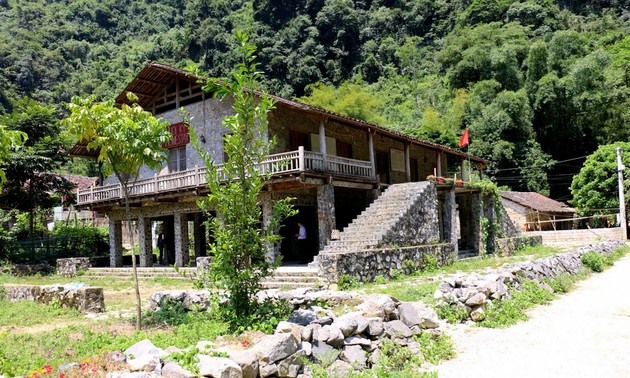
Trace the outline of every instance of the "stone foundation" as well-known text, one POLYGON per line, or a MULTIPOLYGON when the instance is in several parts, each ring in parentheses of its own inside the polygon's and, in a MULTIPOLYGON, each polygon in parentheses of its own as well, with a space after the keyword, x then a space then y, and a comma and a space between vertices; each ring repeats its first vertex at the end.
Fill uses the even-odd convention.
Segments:
POLYGON ((66 277, 76 277, 79 271, 83 271, 88 269, 93 266, 89 257, 77 257, 75 258, 65 258, 56 260, 56 270, 57 274, 66 277))
POLYGON ((390 277, 393 270, 401 270, 405 269, 414 270, 420 270, 427 264, 427 257, 432 256, 437 258, 437 266, 445 266, 456 260, 456 252, 452 243, 393 248, 383 248, 352 252, 330 253, 321 253, 316 257, 316 261, 322 274, 329 282, 336 283, 343 274, 363 282, 369 282, 374 280, 376 276, 390 277))
POLYGON ((68 308, 75 308, 84 313, 99 313, 105 311, 103 289, 98 287, 81 287, 71 284, 64 285, 48 285, 44 286, 30 285, 4 285, 6 292, 5 299, 14 302, 21 300, 27 300, 45 304, 56 302, 63 307, 68 308))

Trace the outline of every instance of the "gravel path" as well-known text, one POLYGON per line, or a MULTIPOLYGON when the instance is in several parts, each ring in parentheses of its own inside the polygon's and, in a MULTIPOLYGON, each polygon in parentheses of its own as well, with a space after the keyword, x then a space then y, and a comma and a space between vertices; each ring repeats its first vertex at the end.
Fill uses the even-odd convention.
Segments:
POLYGON ((446 332, 452 336, 458 355, 456 359, 443 363, 439 368, 439 378, 508 377, 564 377, 579 378, 594 377, 601 378, 630 377, 630 254, 616 262, 614 266, 579 283, 573 291, 544 306, 539 306, 528 313, 531 319, 506 329, 488 329, 455 325, 446 332))

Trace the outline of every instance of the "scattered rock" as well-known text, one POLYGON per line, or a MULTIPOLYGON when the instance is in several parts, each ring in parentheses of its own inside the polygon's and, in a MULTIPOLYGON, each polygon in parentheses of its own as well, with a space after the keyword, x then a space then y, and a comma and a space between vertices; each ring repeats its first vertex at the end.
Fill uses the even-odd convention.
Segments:
POLYGON ((289 333, 281 334, 268 335, 263 338, 250 349, 256 353, 257 353, 260 363, 273 363, 283 359, 293 354, 297 351, 297 342, 293 334, 289 333))
POLYGON ((199 361, 197 365, 199 369, 199 375, 204 376, 210 376, 216 378, 242 378, 243 374, 239 365, 235 362, 227 358, 219 357, 212 357, 205 355, 198 355, 199 361))

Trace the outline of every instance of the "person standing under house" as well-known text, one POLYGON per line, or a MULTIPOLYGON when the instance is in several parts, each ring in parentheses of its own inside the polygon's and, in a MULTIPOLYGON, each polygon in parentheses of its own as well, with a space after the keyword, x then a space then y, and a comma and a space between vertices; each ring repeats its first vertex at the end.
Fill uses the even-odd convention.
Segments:
POLYGON ((298 233, 296 234, 298 251, 298 256, 301 263, 306 263, 307 258, 306 253, 307 255, 307 246, 306 242, 307 238, 307 233, 305 228, 303 224, 299 221, 297 222, 298 228, 298 233))
POLYGON ((164 236, 162 232, 160 231, 158 235, 157 242, 157 246, 159 250, 159 260, 158 260, 160 265, 164 264, 164 236))

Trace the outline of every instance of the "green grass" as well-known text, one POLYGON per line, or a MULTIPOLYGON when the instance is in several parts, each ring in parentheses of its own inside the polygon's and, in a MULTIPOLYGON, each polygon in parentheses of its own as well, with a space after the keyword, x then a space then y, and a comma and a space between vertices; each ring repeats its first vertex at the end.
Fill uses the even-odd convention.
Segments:
POLYGON ((0 327, 5 326, 31 326, 40 324, 53 323, 62 320, 80 320, 84 319, 84 315, 76 309, 63 308, 55 306, 46 305, 28 301, 10 302, 6 300, 0 300, 0 327))

